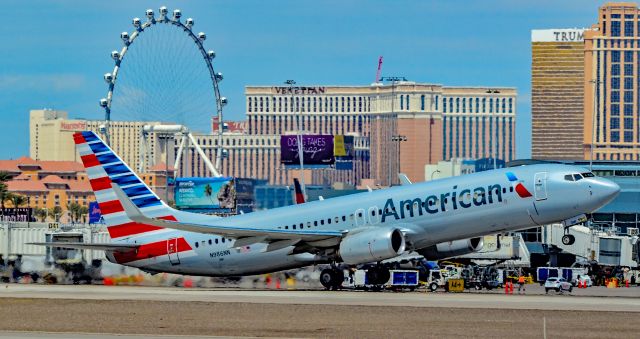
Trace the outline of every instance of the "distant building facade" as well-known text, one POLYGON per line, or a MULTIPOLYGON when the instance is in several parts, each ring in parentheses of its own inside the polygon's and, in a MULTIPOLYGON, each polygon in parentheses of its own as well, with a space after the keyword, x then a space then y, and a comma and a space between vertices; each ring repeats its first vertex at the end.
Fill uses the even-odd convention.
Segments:
POLYGON ((585 29, 546 29, 542 30, 533 30, 531 35, 532 53, 531 76, 532 94, 532 158, 545 160, 552 159, 572 160, 583 159, 584 121, 584 37, 585 29))
MULTIPOLYGON (((24 196, 27 200, 25 205, 16 207, 48 208, 49 209, 59 205, 64 211, 72 202, 88 207, 89 202, 96 201, 82 164, 72 161, 38 161, 25 156, 14 160, 0 160, 0 170, 8 173, 13 179, 7 182, 7 191, 24 196)), ((9 207, 12 203, 8 202, 5 204, 9 207)))
POLYGON ((592 151, 596 160, 616 160, 621 161, 640 160, 640 129, 638 125, 640 119, 639 112, 640 93, 638 89, 640 78, 640 24, 639 17, 640 11, 637 3, 607 3, 598 10, 598 23, 592 26, 591 30, 585 31, 585 66, 584 89, 586 94, 584 100, 584 158, 589 159, 592 151))
MULTIPOLYGON (((104 137, 102 133, 102 127, 105 121, 95 120, 69 119, 67 112, 47 109, 30 111, 30 157, 36 160, 55 161, 80 161, 72 136, 75 132, 88 130, 104 137)), ((109 126, 111 146, 122 159, 133 167, 137 169, 135 165, 140 163, 143 153, 148 169, 156 163, 164 160, 164 149, 161 141, 157 135, 150 133, 144 147, 148 150, 144 153, 141 141, 142 128, 146 125, 159 125, 161 122, 121 121, 112 121, 109 126)))
POLYGON ((516 90, 512 88, 493 88, 445 87, 438 85, 409 82, 399 82, 391 84, 375 84, 368 86, 308 86, 304 87, 256 86, 245 87, 248 135, 276 135, 292 133, 299 128, 306 134, 345 134, 368 138, 370 177, 381 185, 397 184, 396 172, 404 172, 414 181, 424 181, 424 165, 457 157, 487 157, 493 154, 500 158, 511 160, 515 157, 515 138, 516 90))

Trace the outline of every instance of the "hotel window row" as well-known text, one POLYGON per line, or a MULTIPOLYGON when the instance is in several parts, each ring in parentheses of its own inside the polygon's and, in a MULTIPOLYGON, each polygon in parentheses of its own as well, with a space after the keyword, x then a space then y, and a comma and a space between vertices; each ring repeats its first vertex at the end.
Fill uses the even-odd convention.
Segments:
POLYGON ((283 96, 277 97, 269 96, 248 97, 248 103, 247 112, 252 113, 287 112, 291 113, 308 112, 306 113, 329 112, 369 112, 371 109, 371 98, 362 96, 343 96, 337 97, 315 96, 297 96, 293 97, 283 96))
POLYGON ((443 99, 443 113, 513 113, 513 98, 490 98, 482 97, 484 98, 472 97, 468 98, 464 97, 448 97, 443 99))

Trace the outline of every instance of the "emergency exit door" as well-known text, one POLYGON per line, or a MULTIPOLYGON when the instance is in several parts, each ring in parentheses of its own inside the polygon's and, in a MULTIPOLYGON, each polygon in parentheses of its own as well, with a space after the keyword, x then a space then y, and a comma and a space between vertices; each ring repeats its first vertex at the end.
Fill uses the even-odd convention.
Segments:
POLYGON ((547 172, 541 172, 535 174, 535 179, 534 177, 535 185, 535 193, 534 191, 536 201, 545 200, 547 199, 547 172))
POLYGON ((172 265, 176 265, 180 264, 180 262, 178 252, 178 238, 172 238, 167 240, 167 252, 169 259, 169 260, 172 265))

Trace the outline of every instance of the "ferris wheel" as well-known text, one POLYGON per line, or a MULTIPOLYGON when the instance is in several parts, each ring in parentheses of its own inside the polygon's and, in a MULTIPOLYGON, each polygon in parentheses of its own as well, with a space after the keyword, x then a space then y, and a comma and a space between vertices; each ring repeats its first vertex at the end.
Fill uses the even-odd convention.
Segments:
MULTIPOLYGON (((181 137, 180 147, 174 168, 178 168, 181 155, 186 143, 192 142, 208 168, 215 176, 219 176, 219 170, 223 152, 220 146, 216 151, 216 163, 214 167, 196 142, 191 133, 205 126, 211 126, 211 119, 215 116, 219 122, 223 122, 223 108, 227 103, 227 99, 221 96, 219 86, 223 78, 222 73, 214 71, 213 61, 217 54, 212 50, 206 50, 204 44, 207 36, 204 32, 194 33, 193 28, 195 23, 192 17, 182 21, 182 12, 177 8, 170 14, 166 6, 161 6, 158 11, 158 17, 152 9, 146 9, 144 21, 137 17, 132 19, 134 29, 131 33, 121 32, 120 37, 124 45, 120 51, 115 50, 110 53, 115 63, 113 72, 104 74, 104 79, 108 85, 107 96, 99 101, 105 112, 105 123, 102 130, 106 140, 110 144, 110 125, 112 121, 149 121, 142 130, 142 145, 144 149, 146 135, 151 132, 181 137), (165 123, 161 125, 150 122, 160 122, 165 123)), ((218 145, 222 145, 223 123, 218 123, 218 145)), ((140 168, 145 168, 142 155, 140 168)))

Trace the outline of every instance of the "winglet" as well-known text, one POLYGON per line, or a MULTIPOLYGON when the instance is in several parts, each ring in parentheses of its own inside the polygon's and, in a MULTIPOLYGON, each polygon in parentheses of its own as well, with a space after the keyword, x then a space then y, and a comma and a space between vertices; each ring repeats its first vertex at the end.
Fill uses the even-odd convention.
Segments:
POLYGON ((409 178, 408 178, 406 174, 402 173, 398 173, 398 177, 401 184, 402 185, 411 185, 412 183, 409 178))

